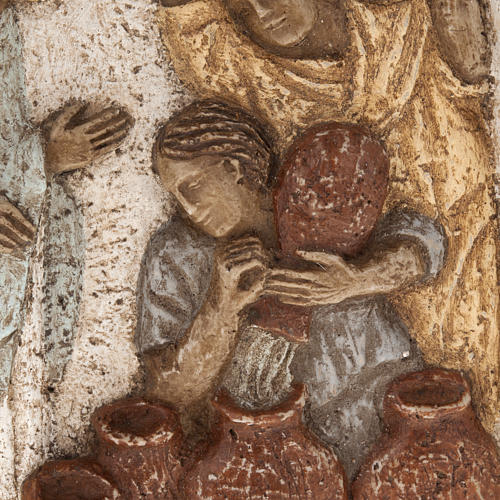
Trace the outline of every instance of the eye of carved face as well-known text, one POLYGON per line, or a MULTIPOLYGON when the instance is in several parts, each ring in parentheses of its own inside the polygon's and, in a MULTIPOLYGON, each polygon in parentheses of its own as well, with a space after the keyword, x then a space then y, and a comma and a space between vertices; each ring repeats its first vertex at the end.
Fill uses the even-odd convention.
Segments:
POLYGON ((162 183, 176 198, 183 211, 192 222, 203 231, 216 238, 229 235, 255 205, 255 200, 252 204, 252 198, 256 196, 255 191, 249 188, 243 181, 238 161, 215 156, 201 156, 190 160, 178 160, 163 158, 158 162, 157 167, 162 183))

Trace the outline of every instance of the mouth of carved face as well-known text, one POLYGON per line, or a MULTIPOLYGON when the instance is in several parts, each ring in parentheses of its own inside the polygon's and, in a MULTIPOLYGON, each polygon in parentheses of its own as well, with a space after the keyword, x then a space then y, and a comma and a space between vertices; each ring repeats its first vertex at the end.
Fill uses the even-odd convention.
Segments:
POLYGON ((227 2, 231 10, 238 12, 237 16, 250 32, 254 34, 265 43, 278 48, 286 48, 298 45, 308 36, 316 22, 317 14, 315 2, 310 0, 236 0, 227 2))

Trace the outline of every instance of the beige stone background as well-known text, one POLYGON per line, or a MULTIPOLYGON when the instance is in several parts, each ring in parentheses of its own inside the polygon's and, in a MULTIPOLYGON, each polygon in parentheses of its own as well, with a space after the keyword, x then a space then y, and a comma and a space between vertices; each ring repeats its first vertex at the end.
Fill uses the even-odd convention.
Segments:
POLYGON ((11 397, 14 416, 5 407, 0 409, 0 440, 4 452, 0 467, 0 500, 13 500, 24 477, 49 457, 81 454, 88 450, 89 438, 87 434, 89 418, 95 408, 130 392, 137 383, 138 362, 133 341, 135 326, 135 290, 141 257, 151 234, 169 214, 171 204, 151 172, 151 150, 157 125, 169 118, 172 112, 188 103, 189 99, 164 59, 154 19, 156 5, 148 0, 81 0, 49 1, 37 4, 20 2, 17 8, 20 28, 23 36, 27 92, 34 122, 39 122, 70 99, 77 98, 107 104, 114 102, 126 107, 135 119, 135 125, 122 147, 120 155, 114 154, 84 171, 64 176, 63 182, 76 199, 83 217, 86 247, 82 300, 73 354, 62 381, 51 394, 45 390, 43 365, 39 356, 41 332, 39 317, 41 294, 36 281, 38 268, 34 269, 34 307, 23 332, 23 341, 17 353, 11 397), (15 420, 14 434, 9 432, 11 416, 15 420))
MULTIPOLYGON (((88 422, 92 411, 102 404, 125 395, 134 389, 138 381, 138 363, 133 342, 135 323, 135 289, 141 257, 150 235, 170 213, 170 199, 162 192, 151 171, 150 152, 157 125, 168 118, 172 112, 189 102, 189 97, 164 59, 154 18, 155 6, 150 0, 50 0, 37 4, 24 3, 18 8, 20 25, 23 35, 28 97, 33 109, 32 119, 37 123, 72 97, 105 103, 116 102, 126 106, 137 122, 122 148, 122 152, 93 165, 86 171, 66 175, 63 182, 72 192, 79 205, 84 221, 86 248, 82 301, 74 351, 62 381, 51 394, 45 391, 43 366, 39 355, 41 334, 38 318, 41 295, 36 282, 37 270, 35 265, 34 309, 23 332, 23 342, 17 354, 11 398, 14 413, 0 407, 0 442, 4 448, 4 458, 0 464, 0 499, 9 500, 16 498, 19 485, 26 475, 49 457, 81 454, 89 450, 88 422), (14 433, 9 432, 11 418, 15 420, 14 433)), ((492 133, 500 138, 500 86, 496 91, 492 133)), ((500 36, 495 50, 492 73, 500 79, 500 36)), ((500 33, 500 1, 492 0, 492 13, 496 29, 500 33)), ((500 167, 500 141, 498 141, 497 163, 500 167)), ((500 438, 500 421, 496 438, 500 438)))

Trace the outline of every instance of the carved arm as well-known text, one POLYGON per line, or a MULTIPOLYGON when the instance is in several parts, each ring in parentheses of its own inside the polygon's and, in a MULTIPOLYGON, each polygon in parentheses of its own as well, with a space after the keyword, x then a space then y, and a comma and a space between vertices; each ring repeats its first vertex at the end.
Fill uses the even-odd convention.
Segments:
POLYGON ((276 269, 271 272, 265 287, 265 294, 277 296, 282 302, 303 306, 314 306, 339 303, 346 299, 353 297, 391 292, 423 276, 425 268, 421 258, 418 246, 408 242, 397 246, 377 251, 368 258, 359 261, 347 262, 339 256, 322 252, 312 252, 298 251, 297 254, 306 260, 316 263, 317 269, 306 271, 299 271, 288 269, 276 269))
POLYGON ((241 311, 245 306, 255 302, 262 292, 264 280, 267 274, 267 256, 259 240, 253 237, 246 237, 220 247, 216 250, 214 272, 211 289, 207 299, 186 334, 178 348, 148 351, 143 355, 146 369, 146 391, 147 397, 169 402, 179 408, 189 407, 207 396, 215 386, 222 368, 227 361, 235 345, 241 311))

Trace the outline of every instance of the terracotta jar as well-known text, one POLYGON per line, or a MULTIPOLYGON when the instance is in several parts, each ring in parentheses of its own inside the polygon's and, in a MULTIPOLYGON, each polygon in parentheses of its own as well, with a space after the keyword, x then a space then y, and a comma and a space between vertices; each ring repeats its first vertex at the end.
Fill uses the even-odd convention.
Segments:
POLYGON ((380 499, 446 499, 453 500, 500 499, 500 461, 493 441, 484 430, 473 412, 468 384, 460 373, 438 369, 431 369, 399 377, 391 384, 384 401, 384 419, 386 426, 385 432, 370 454, 353 485, 353 499, 380 499))
POLYGON ((290 398, 283 404, 268 411, 247 411, 238 407, 223 393, 213 405, 221 412, 219 422, 215 425, 207 451, 187 473, 181 488, 185 499, 203 498, 237 500, 248 498, 333 500, 338 499, 347 499, 347 483, 343 469, 333 453, 321 444, 301 423, 301 414, 305 399, 303 386, 295 388, 290 398))
POLYGON ((25 480, 22 490, 22 500, 121 500, 122 497, 110 478, 108 478, 99 465, 91 459, 77 459, 49 462, 45 464, 36 472, 25 480))
POLYGON ((153 403, 140 399, 125 399, 100 408, 93 415, 92 422, 98 437, 97 459, 106 471, 111 475, 125 499, 134 500, 160 500, 177 498, 177 483, 182 469, 180 455, 180 451, 183 438, 182 432, 176 412, 163 404, 153 403))
MULTIPOLYGON (((280 266, 300 266, 295 252, 299 250, 320 251, 351 257, 362 251, 374 229, 385 201, 389 176, 389 161, 382 144, 365 129, 358 126, 335 123, 329 123, 309 129, 290 146, 280 169, 273 195, 275 220, 282 260, 280 266)), ((297 342, 307 341, 312 308, 281 304, 277 299, 264 298, 254 307, 253 324, 297 342)))

